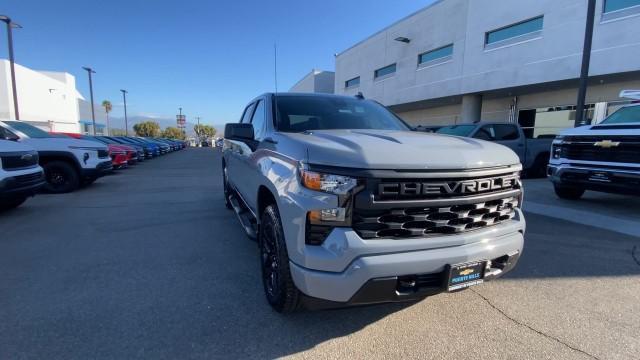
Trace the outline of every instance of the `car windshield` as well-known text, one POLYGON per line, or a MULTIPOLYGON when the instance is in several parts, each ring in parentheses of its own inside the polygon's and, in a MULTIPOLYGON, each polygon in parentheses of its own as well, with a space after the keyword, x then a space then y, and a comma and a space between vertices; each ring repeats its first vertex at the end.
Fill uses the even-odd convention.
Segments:
POLYGON ((454 125, 452 126, 448 126, 441 128, 436 131, 436 133, 450 135, 466 137, 468 137, 475 128, 477 126, 473 125, 454 125))
POLYGON ((624 107, 618 110, 612 114, 601 123, 603 124, 616 124, 633 123, 640 122, 640 105, 632 106, 624 107))
POLYGON ((103 143, 107 144, 111 144, 115 145, 119 144, 119 143, 111 139, 104 137, 98 136, 94 138, 103 143))
POLYGON ((42 130, 36 127, 21 121, 5 121, 5 123, 14 129, 26 135, 30 138, 50 138, 54 137, 54 136, 45 131, 42 130))
POLYGON ((278 119, 277 130, 283 132, 303 132, 311 130, 357 129, 392 130, 410 130, 403 122, 387 109, 376 103, 355 98, 322 96, 288 96, 277 96, 278 119))

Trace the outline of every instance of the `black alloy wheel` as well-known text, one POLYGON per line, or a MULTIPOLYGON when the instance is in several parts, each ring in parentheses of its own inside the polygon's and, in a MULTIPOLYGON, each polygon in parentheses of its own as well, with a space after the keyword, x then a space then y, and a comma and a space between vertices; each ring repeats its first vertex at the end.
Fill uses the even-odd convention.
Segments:
POLYGON ((270 205, 263 212, 258 238, 259 243, 263 285, 266 297, 273 309, 281 313, 288 313, 293 312, 300 307, 301 294, 295 285, 292 278, 289 265, 289 260, 281 222, 276 205, 270 205))

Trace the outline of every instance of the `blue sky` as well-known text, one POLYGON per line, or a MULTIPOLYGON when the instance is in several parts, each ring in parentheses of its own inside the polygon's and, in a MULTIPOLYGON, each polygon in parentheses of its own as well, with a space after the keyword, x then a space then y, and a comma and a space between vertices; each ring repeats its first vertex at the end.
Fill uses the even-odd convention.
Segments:
MULTIPOLYGON (((313 68, 334 70, 334 55, 393 22, 429 4, 433 0, 331 0, 313 1, 297 0, 247 1, 165 0, 68 0, 60 1, 38 0, 7 0, 0 6, 0 14, 7 14, 24 27, 14 32, 14 44, 17 62, 33 69, 69 72, 75 76, 79 90, 88 98, 87 77, 81 66, 92 66, 95 70, 94 87, 96 103, 108 98, 114 105, 114 117, 122 116, 120 88, 129 89, 129 112, 134 115, 173 117, 181 105, 190 120, 200 115, 205 123, 218 124, 237 120, 245 104, 253 97, 274 88, 273 61, 273 43, 278 43, 278 82, 280 91, 286 90, 313 68)), ((0 31, 0 57, 7 58, 5 32, 3 27, 0 31)))

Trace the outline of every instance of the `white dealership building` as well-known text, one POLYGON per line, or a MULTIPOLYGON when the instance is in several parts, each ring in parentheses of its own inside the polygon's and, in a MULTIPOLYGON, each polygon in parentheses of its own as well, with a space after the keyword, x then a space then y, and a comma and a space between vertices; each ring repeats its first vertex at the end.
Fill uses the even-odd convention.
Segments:
MULTIPOLYGON (((388 106, 412 125, 433 125, 480 121, 519 121, 523 126, 540 128, 539 133, 550 133, 573 124, 581 64, 587 14, 587 0, 440 0, 376 33, 336 55, 335 93, 354 95, 359 92, 388 106)), ((587 95, 588 117, 598 121, 625 102, 617 96, 623 89, 640 89, 640 0, 598 0, 592 51, 589 91, 587 95)))

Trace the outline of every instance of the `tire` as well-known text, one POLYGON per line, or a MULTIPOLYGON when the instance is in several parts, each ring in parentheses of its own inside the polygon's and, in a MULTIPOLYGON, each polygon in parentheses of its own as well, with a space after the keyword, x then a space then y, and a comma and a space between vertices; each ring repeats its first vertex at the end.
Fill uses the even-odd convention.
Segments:
POLYGON ((274 205, 268 205, 262 214, 261 223, 258 238, 263 285, 266 297, 269 303, 273 309, 280 313, 290 313, 299 309, 302 297, 300 292, 295 285, 292 278, 289 265, 289 259, 282 227, 277 207, 274 205))
POLYGON ((227 209, 232 209, 232 206, 229 200, 229 197, 230 193, 227 178, 227 169, 225 165, 223 163, 223 192, 225 205, 227 209))
POLYGON ((80 184, 80 179, 77 170, 69 163, 62 161, 52 161, 47 163, 43 166, 47 182, 44 188, 47 192, 59 194, 60 193, 67 193, 76 190, 80 184))
POLYGON ((18 197, 20 198, 16 198, 6 199, 0 200, 0 211, 5 211, 10 210, 16 208, 25 202, 28 199, 25 197, 18 197))
POLYGON ((554 185, 554 189, 557 196, 562 199, 571 200, 577 200, 581 198, 585 192, 585 189, 580 187, 570 187, 558 185, 554 185))

